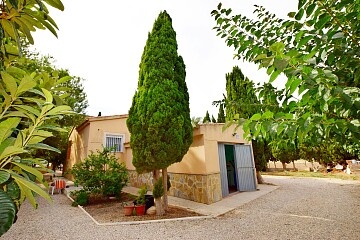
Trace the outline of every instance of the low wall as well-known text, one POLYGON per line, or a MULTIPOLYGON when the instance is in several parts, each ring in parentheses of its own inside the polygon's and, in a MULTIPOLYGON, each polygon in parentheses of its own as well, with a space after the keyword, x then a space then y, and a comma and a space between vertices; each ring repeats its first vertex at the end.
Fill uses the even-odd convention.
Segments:
MULTIPOLYGON (((169 195, 193 201, 207 204, 211 204, 215 202, 220 201, 222 198, 221 184, 220 173, 205 175, 192 174, 188 174, 168 173, 171 185, 171 187, 169 191, 169 195)), ((146 184, 152 190, 152 173, 141 174, 137 174, 136 171, 129 171, 129 182, 131 186, 140 188, 146 184)))

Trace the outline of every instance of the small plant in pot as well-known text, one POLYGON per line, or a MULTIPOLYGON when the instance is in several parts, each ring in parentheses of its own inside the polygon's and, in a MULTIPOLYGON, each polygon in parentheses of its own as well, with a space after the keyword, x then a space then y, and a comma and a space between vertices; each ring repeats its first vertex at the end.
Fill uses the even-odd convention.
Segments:
POLYGON ((129 216, 133 215, 134 207, 135 207, 133 203, 134 202, 123 202, 122 205, 124 210, 124 214, 125 216, 129 216))
POLYGON ((136 200, 136 204, 135 208, 136 212, 136 215, 140 216, 145 214, 145 196, 147 192, 147 187, 145 186, 138 191, 139 195, 136 200))

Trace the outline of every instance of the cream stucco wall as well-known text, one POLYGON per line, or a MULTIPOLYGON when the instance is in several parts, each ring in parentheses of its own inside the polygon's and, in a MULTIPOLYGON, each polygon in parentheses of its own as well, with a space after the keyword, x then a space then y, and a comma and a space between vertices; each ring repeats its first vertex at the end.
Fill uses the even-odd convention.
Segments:
MULTIPOLYGON (((219 163, 218 148, 218 142, 229 143, 249 143, 243 139, 243 132, 241 128, 235 129, 235 126, 223 129, 224 124, 212 123, 198 125, 194 130, 194 138, 191 146, 181 162, 173 164, 168 168, 168 172, 172 173, 187 174, 203 174, 201 175, 220 173, 219 163)), ((96 152, 97 149, 101 149, 105 138, 105 133, 123 134, 125 137, 124 151, 116 154, 121 162, 125 162, 128 170, 135 170, 132 161, 132 152, 130 146, 130 134, 127 128, 126 123, 127 115, 116 115, 118 116, 98 117, 91 117, 82 125, 75 129, 71 135, 70 139, 72 143, 70 158, 66 168, 71 168, 73 164, 83 159, 92 151, 96 152)))
MULTIPOLYGON (((96 152, 96 150, 101 150, 103 145, 105 144, 105 136, 107 133, 124 135, 125 139, 124 140, 126 146, 130 140, 130 134, 127 128, 126 123, 127 115, 117 115, 115 116, 95 117, 91 117, 87 119, 84 123, 77 128, 73 129, 69 139, 71 143, 70 152, 69 157, 65 165, 65 171, 72 168, 73 165, 81 161, 87 157, 91 152, 91 151, 96 152)), ((129 155, 126 151, 130 149, 125 147, 123 148, 125 152, 119 153, 115 153, 121 162, 127 160, 129 155)), ((67 176, 71 178, 70 174, 67 176)))
POLYGON ((248 144, 249 142, 243 139, 243 132, 241 128, 237 128, 237 130, 235 126, 230 126, 229 128, 223 129, 224 124, 214 123, 200 124, 197 128, 194 129, 194 140, 188 152, 180 163, 176 163, 172 165, 168 168, 168 172, 176 173, 195 174, 211 174, 220 172, 219 162, 218 147, 219 142, 236 144, 234 143, 243 143, 248 144))

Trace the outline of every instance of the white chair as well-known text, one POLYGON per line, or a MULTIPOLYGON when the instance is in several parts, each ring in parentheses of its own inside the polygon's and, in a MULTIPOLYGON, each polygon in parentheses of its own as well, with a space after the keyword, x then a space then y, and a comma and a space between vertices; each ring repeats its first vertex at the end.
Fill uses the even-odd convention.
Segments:
POLYGON ((58 190, 58 193, 61 193, 64 188, 65 190, 66 186, 66 181, 63 179, 55 179, 54 182, 51 183, 49 187, 49 192, 51 189, 51 194, 53 195, 55 189, 58 190))

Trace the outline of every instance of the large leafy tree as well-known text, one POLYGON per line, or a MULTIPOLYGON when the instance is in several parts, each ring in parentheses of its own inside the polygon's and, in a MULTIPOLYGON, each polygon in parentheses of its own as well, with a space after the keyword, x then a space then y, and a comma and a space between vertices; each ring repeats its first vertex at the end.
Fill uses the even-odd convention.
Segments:
MULTIPOLYGON (((261 111, 261 103, 256 94, 257 91, 255 87, 254 82, 245 77, 239 67, 235 66, 232 71, 226 75, 226 94, 227 96, 225 100, 226 108, 226 113, 227 121, 232 122, 238 119, 249 119, 255 114, 261 111)), ((269 154, 266 152, 267 148, 267 143, 260 134, 252 138, 252 143, 254 154, 254 159, 256 167, 257 173, 257 178, 259 183, 263 182, 260 171, 265 169, 267 161, 269 161, 269 154)))
POLYGON ((269 81, 273 81, 282 73, 287 78, 285 86, 285 98, 282 103, 282 112, 270 112, 257 115, 245 123, 244 127, 247 132, 254 132, 261 134, 268 132, 275 138, 290 138, 299 143, 309 141, 316 145, 325 140, 333 139, 355 152, 359 150, 360 128, 360 91, 359 87, 360 73, 360 24, 358 11, 360 7, 360 2, 347 0, 331 1, 299 0, 298 10, 289 14, 290 19, 280 19, 260 6, 256 6, 257 20, 252 20, 242 15, 231 15, 231 9, 222 8, 221 4, 212 13, 217 23, 216 30, 225 40, 228 46, 233 46, 239 58, 259 64, 259 68, 265 68, 270 76, 269 81), (295 101, 292 96, 295 91, 301 96, 295 101))
POLYGON ((57 124, 51 124, 49 119, 55 119, 69 113, 71 108, 67 106, 64 100, 66 96, 65 92, 57 88, 69 78, 61 78, 57 70, 50 74, 42 72, 32 72, 22 66, 20 37, 25 36, 29 42, 33 43, 31 32, 37 29, 48 29, 56 35, 56 24, 49 15, 48 5, 63 11, 64 7, 60 0, 17 1, 3 0, 0 4, 1 17, 0 34, 0 162, 0 235, 4 234, 12 225, 16 219, 17 211, 26 198, 33 206, 37 208, 36 194, 50 200, 49 196, 38 184, 47 185, 40 170, 46 170, 43 159, 32 158, 33 152, 39 149, 46 149, 51 151, 60 152, 56 149, 42 142, 53 135, 53 131, 61 131, 57 124), (32 166, 38 165, 39 169, 32 166))
POLYGON ((59 84, 56 89, 63 92, 66 96, 65 100, 67 105, 71 107, 76 114, 70 115, 66 115, 58 119, 52 119, 52 121, 67 131, 61 132, 54 132, 52 136, 44 140, 44 143, 55 147, 60 150, 61 153, 54 153, 43 150, 36 151, 35 156, 46 159, 48 162, 52 163, 53 170, 61 164, 65 164, 69 135, 73 127, 77 126, 86 118, 85 111, 88 105, 87 97, 83 85, 83 81, 80 77, 72 76, 70 75, 68 70, 58 69, 53 65, 53 57, 45 56, 40 57, 38 53, 29 51, 28 44, 25 44, 24 51, 24 56, 27 58, 23 58, 21 62, 18 63, 18 65, 30 72, 35 72, 50 75, 55 71, 59 73, 59 77, 68 79, 69 80, 59 84))
MULTIPOLYGON (((130 142, 133 153, 133 163, 138 173, 150 172, 154 171, 154 177, 155 183, 159 178, 158 173, 161 168, 162 170, 165 193, 167 192, 167 167, 173 163, 180 162, 188 150, 192 142, 192 128, 190 116, 189 101, 189 97, 185 79, 186 74, 184 61, 177 51, 177 47, 176 34, 172 26, 172 19, 166 11, 162 11, 154 23, 152 31, 148 34, 148 38, 142 55, 139 74, 138 87, 133 99, 132 105, 129 111, 129 116, 127 121, 127 125, 131 134, 130 142)), ((157 204, 157 214, 163 214, 161 204, 157 204)), ((160 199, 155 199, 158 203, 160 199)), ((167 203, 165 199, 165 208, 167 203)))

